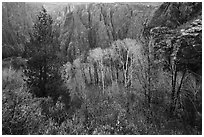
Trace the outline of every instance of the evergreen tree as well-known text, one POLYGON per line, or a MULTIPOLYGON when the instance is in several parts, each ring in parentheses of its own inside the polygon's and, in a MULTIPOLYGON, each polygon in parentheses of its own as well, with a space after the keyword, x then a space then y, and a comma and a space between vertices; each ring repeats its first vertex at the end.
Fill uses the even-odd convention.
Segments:
POLYGON ((37 15, 37 18, 35 23, 33 27, 32 33, 29 34, 31 38, 29 43, 27 43, 25 52, 28 60, 27 67, 24 72, 28 78, 27 80, 27 84, 31 87, 31 91, 37 96, 44 97, 48 95, 47 91, 48 85, 48 83, 55 78, 56 78, 57 73, 56 60, 56 52, 57 50, 54 44, 52 44, 53 42, 53 36, 52 25, 53 21, 50 15, 49 15, 44 7, 42 7, 42 11, 37 15))

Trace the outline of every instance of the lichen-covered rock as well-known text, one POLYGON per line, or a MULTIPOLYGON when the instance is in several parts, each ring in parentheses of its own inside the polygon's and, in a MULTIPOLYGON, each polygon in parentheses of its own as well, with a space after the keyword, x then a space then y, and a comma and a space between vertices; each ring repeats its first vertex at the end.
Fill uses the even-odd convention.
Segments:
MULTIPOLYGON (((187 67, 187 69, 197 73, 202 67, 202 17, 201 17, 199 9, 194 9, 200 4, 190 3, 164 3, 155 13, 155 15, 146 30, 146 32, 149 28, 150 30, 147 34, 149 33, 149 38, 151 37, 153 40, 152 44, 154 48, 155 55, 157 55, 159 60, 164 60, 162 61, 171 63, 170 62, 171 59, 175 58, 177 59, 180 66, 179 66, 181 70, 187 67), (160 22, 160 18, 167 18, 166 14, 168 14, 168 16, 174 16, 175 5, 182 7, 181 11, 179 12, 183 12, 182 10, 187 10, 190 8, 192 8, 191 12, 189 12, 189 16, 185 16, 185 17, 190 20, 181 20, 182 16, 183 15, 178 16, 177 22, 181 22, 174 27, 173 28, 167 24, 153 24, 157 22, 160 22), (158 16, 158 11, 161 11, 161 7, 163 7, 166 6, 167 10, 158 16), (155 26, 152 28, 150 27, 155 26), (194 17, 191 16, 194 15, 194 17), (156 19, 157 16, 157 21, 156 19)), ((170 21, 174 22, 175 21, 173 20, 177 18, 171 19, 169 17, 170 21)))

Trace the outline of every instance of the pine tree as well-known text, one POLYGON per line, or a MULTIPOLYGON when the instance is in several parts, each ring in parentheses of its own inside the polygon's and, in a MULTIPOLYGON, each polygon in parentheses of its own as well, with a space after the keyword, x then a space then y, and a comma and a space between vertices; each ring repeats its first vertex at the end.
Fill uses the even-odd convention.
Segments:
POLYGON ((28 60, 27 65, 27 67, 24 72, 27 77, 28 77, 26 81, 29 87, 31 87, 31 91, 37 96, 44 97, 48 95, 47 93, 48 91, 47 90, 48 84, 51 79, 55 78, 57 72, 55 67, 56 49, 55 45, 51 44, 53 43, 53 36, 52 25, 53 21, 50 15, 49 15, 44 7, 42 7, 42 11, 40 11, 38 15, 32 31, 30 34, 30 41, 26 46, 26 56, 28 60))

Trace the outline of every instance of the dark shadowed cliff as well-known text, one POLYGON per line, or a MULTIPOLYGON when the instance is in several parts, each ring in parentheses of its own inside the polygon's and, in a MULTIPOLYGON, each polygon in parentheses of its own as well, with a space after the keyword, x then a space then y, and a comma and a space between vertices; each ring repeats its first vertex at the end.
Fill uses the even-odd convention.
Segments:
POLYGON ((179 62, 182 67, 180 69, 184 70, 184 66, 191 71, 195 72, 200 75, 202 74, 202 3, 195 3, 193 2, 183 3, 163 3, 155 13, 151 20, 147 25, 143 34, 147 37, 152 37, 154 40, 154 44, 155 53, 157 52, 161 55, 162 53, 157 51, 162 50, 164 54, 169 55, 169 58, 173 53, 173 49, 178 45, 178 54, 179 62))

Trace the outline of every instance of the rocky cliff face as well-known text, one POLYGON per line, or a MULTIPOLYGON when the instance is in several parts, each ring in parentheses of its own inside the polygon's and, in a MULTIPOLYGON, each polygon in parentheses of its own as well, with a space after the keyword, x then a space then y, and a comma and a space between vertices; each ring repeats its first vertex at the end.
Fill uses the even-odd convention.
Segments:
POLYGON ((186 68, 200 75, 202 74, 202 3, 196 3, 190 2, 188 3, 163 3, 160 7, 155 13, 152 19, 146 27, 145 30, 145 36, 154 38, 154 45, 155 53, 159 53, 160 57, 162 54, 162 59, 167 58, 169 61, 172 56, 175 56, 175 51, 179 62, 181 71, 186 69, 186 68))
POLYGON ((3 21, 2 26, 3 40, 4 50, 10 51, 20 45, 23 51, 23 46, 24 42, 29 40, 29 32, 35 19, 35 16, 43 5, 48 11, 48 13, 52 15, 54 21, 54 25, 55 37, 59 42, 58 43, 60 47, 62 52, 65 56, 70 55, 76 57, 84 52, 97 47, 105 48, 109 46, 111 42, 120 39, 130 38, 138 40, 141 36, 141 33, 143 29, 143 23, 147 20, 149 20, 160 3, 153 4, 143 3, 114 3, 110 4, 102 3, 2 3, 3 11, 3 21))
POLYGON ((174 29, 182 25, 183 24, 187 23, 191 20, 195 19, 202 15, 202 3, 200 2, 184 2, 186 3, 178 2, 165 2, 155 11, 154 15, 151 20, 148 24, 146 29, 148 29, 148 32, 151 28, 158 27, 167 27, 173 29, 174 29))
POLYGON ((120 39, 130 38, 138 40, 140 39, 143 28, 143 23, 151 18, 156 7, 148 5, 120 3, 109 4, 101 3, 88 3, 90 4, 68 5, 65 9, 63 15, 57 20, 61 20, 60 31, 60 35, 59 39, 61 42, 61 48, 65 55, 67 54, 76 55, 76 56, 89 49, 92 49, 98 47, 105 48, 109 46, 111 42, 120 39))

